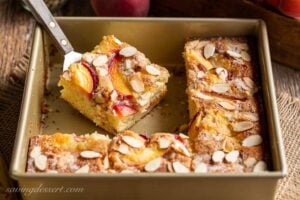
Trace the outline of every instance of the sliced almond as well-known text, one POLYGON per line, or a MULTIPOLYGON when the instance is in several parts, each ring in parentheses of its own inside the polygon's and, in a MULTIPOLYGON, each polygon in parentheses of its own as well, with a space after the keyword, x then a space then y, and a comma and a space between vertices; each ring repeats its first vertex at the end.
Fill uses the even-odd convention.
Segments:
POLYGON ((225 153, 222 151, 215 151, 212 156, 212 160, 216 163, 218 163, 222 162, 225 156, 225 153))
POLYGON ((87 164, 83 166, 82 167, 75 171, 75 173, 88 173, 90 168, 89 169, 89 165, 87 164))
POLYGON ((122 43, 119 39, 114 36, 113 37, 113 38, 116 44, 121 45, 122 43))
POLYGON ((122 140, 132 147, 136 148, 140 148, 144 146, 144 143, 141 141, 133 137, 129 136, 124 136, 123 135, 122 140))
POLYGON ((159 138, 158 142, 159 146, 159 148, 164 149, 168 148, 170 146, 171 142, 171 141, 165 138, 159 138))
POLYGON ((35 167, 36 167, 41 171, 42 171, 46 170, 47 166, 47 157, 44 155, 40 155, 36 157, 35 157, 34 161, 35 167))
POLYGON ((227 50, 226 53, 230 56, 234 58, 240 58, 241 56, 241 54, 237 52, 231 50, 227 50))
POLYGON ((247 87, 250 87, 248 88, 253 89, 255 87, 255 83, 254 82, 251 78, 247 77, 243 77, 243 80, 247 87))
POLYGON ((85 52, 82 56, 82 60, 83 60, 88 63, 91 64, 92 64, 93 60, 95 59, 96 55, 88 52, 86 54, 85 52))
POLYGON ((206 100, 213 100, 213 97, 207 95, 197 91, 197 92, 194 93, 194 96, 198 98, 200 98, 206 100))
POLYGON ((251 57, 250 56, 246 51, 242 51, 241 54, 241 56, 243 60, 248 62, 251 61, 251 57))
POLYGON ((239 114, 239 117, 245 120, 247 120, 255 122, 259 120, 259 117, 257 113, 247 112, 243 112, 239 114))
POLYGON ((103 165, 104 169, 109 169, 110 165, 108 156, 105 156, 104 160, 103 161, 103 165))
POLYGON ((96 69, 98 70, 97 71, 99 75, 100 76, 104 76, 108 75, 108 70, 106 68, 100 67, 96 69))
POLYGON ((198 164, 197 165, 194 171, 194 172, 199 173, 204 173, 208 172, 208 169, 207 164, 206 164, 202 162, 201 162, 198 164))
POLYGON ((127 69, 131 69, 133 66, 132 61, 130 59, 126 59, 124 63, 125 65, 126 70, 127 69))
POLYGON ((179 135, 180 137, 185 139, 189 139, 189 136, 182 133, 179 133, 179 135))
POLYGON ((40 154, 41 156, 41 147, 39 146, 34 146, 34 147, 30 153, 29 155, 31 158, 35 158, 39 156, 40 154))
POLYGON ((204 50, 204 56, 207 60, 208 59, 214 55, 215 51, 215 45, 211 43, 209 43, 205 45, 204 50))
POLYGON ((112 102, 116 102, 118 97, 118 93, 114 90, 113 90, 110 95, 110 97, 112 102))
POLYGON ((160 157, 158 158, 157 158, 153 160, 152 160, 145 165, 145 171, 149 172, 153 172, 155 171, 160 167, 162 159, 160 157))
POLYGON ((174 144, 172 146, 174 149, 180 152, 189 157, 191 156, 190 152, 189 151, 184 145, 183 143, 177 140, 175 140, 174 144))
POLYGON ((93 65, 96 67, 100 67, 105 65, 108 61, 108 57, 105 55, 101 55, 97 57, 93 60, 93 65))
POLYGON ((254 166, 254 164, 258 161, 253 157, 248 157, 244 162, 245 166, 250 167, 254 166))
POLYGON ((228 75, 228 73, 226 69, 221 67, 217 67, 219 68, 216 68, 216 72, 220 78, 221 80, 225 81, 228 75))
POLYGON ((80 152, 80 156, 84 158, 91 159, 100 157, 102 155, 98 152, 92 151, 86 150, 88 151, 84 151, 80 152))
POLYGON ((137 50, 135 47, 129 46, 127 47, 126 47, 120 50, 119 54, 125 57, 130 57, 136 54, 137 50))
POLYGON ((205 75, 206 74, 202 71, 197 71, 196 76, 199 80, 200 79, 204 77, 205 75))
POLYGON ((237 88, 241 90, 241 89, 246 90, 250 89, 248 88, 250 87, 247 87, 243 80, 242 80, 238 78, 239 79, 235 79, 233 82, 237 88))
POLYGON ((232 163, 236 162, 239 156, 239 151, 235 150, 233 151, 232 151, 227 154, 226 153, 225 159, 227 162, 232 163))
POLYGON ((146 67, 145 68, 148 73, 152 75, 156 75, 154 76, 160 75, 160 70, 156 67, 152 65, 146 65, 146 67))
POLYGON ((261 136, 259 135, 251 135, 249 136, 242 141, 242 146, 249 147, 256 146, 261 144, 263 140, 261 136))
POLYGON ((141 79, 137 76, 134 76, 131 80, 130 82, 131 86, 134 91, 139 93, 144 91, 145 90, 144 85, 144 84, 141 79))
POLYGON ((176 173, 189 173, 190 171, 187 167, 180 162, 178 161, 176 161, 172 163, 173 168, 176 173))
POLYGON ((119 152, 125 155, 128 154, 129 150, 128 146, 124 144, 120 144, 119 148, 118 149, 119 152))
POLYGON ((219 105, 228 110, 235 110, 236 107, 234 103, 223 101, 217 103, 219 104, 219 105))
POLYGON ((253 170, 253 172, 260 172, 267 171, 267 164, 263 161, 258 161, 254 167, 253 170))
POLYGON ((254 127, 254 126, 253 122, 249 121, 241 121, 243 122, 238 122, 233 124, 233 131, 238 132, 240 132, 248 130, 254 127))
POLYGON ((227 92, 230 88, 230 87, 229 85, 225 83, 224 84, 220 83, 222 84, 217 84, 213 85, 211 89, 213 89, 211 90, 217 93, 223 93, 227 92))

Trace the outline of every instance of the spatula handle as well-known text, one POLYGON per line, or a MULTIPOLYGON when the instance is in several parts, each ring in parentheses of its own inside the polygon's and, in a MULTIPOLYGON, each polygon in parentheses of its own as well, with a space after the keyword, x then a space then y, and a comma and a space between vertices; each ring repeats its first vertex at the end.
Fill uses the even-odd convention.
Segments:
POLYGON ((74 50, 73 49, 73 48, 69 41, 56 21, 50 11, 46 5, 43 0, 23 0, 30 9, 36 20, 40 22, 53 38, 56 42, 59 48, 66 54, 74 50))

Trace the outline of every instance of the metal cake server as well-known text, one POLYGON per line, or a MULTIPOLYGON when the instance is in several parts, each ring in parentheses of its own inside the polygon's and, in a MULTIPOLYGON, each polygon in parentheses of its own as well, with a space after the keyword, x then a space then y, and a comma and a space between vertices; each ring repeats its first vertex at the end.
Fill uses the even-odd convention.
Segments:
POLYGON ((71 44, 54 18, 50 11, 46 5, 43 0, 24 0, 24 1, 29 8, 36 19, 48 32, 52 37, 59 48, 63 51, 64 55, 63 71, 67 70, 70 65, 71 64, 75 62, 80 60, 82 56, 82 54, 74 51, 74 49, 71 44))

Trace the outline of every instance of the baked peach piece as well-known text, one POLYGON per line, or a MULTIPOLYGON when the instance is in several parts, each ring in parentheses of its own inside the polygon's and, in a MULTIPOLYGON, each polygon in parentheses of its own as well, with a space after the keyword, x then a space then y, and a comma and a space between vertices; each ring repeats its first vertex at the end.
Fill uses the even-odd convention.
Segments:
POLYGON ((64 87, 61 91, 61 97, 72 105, 76 109, 99 126, 111 133, 121 132, 129 128, 154 108, 164 96, 167 90, 166 84, 168 80, 169 76, 167 69, 156 64, 151 63, 148 58, 134 47, 124 42, 111 35, 104 37, 100 44, 95 47, 93 51, 83 54, 81 61, 73 64, 62 74, 58 85, 64 87))

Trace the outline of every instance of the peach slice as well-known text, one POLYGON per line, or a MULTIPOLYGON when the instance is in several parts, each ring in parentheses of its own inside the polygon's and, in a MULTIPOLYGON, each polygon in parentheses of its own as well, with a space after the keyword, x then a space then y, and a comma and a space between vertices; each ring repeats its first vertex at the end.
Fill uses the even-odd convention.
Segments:
POLYGON ((126 117, 131 115, 137 112, 134 108, 129 105, 124 104, 122 103, 118 103, 120 104, 115 104, 114 103, 113 108, 117 113, 119 117, 126 117))
POLYGON ((116 56, 113 56, 110 63, 109 64, 109 72, 114 89, 123 95, 131 95, 132 93, 128 84, 119 69, 121 57, 120 59, 118 55, 114 55, 116 56))
POLYGON ((83 62, 84 63, 76 63, 70 66, 69 71, 70 71, 73 83, 77 85, 83 89, 86 93, 91 94, 96 88, 98 84, 98 77, 95 71, 90 65, 83 62))

